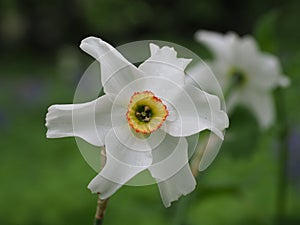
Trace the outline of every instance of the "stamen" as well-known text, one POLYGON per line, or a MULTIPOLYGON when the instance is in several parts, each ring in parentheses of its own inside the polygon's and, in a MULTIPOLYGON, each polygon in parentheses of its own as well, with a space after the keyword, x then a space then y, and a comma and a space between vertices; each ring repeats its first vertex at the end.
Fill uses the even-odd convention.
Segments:
POLYGON ((166 107, 160 99, 155 96, 152 92, 148 91, 142 92, 136 92, 131 98, 130 102, 128 106, 127 117, 128 122, 131 127, 135 132, 145 134, 149 134, 161 127, 163 123, 168 115, 168 111, 166 107))
POLYGON ((135 114, 139 121, 145 122, 149 122, 151 119, 152 114, 151 112, 151 108, 149 106, 145 105, 146 106, 142 106, 138 108, 135 114))

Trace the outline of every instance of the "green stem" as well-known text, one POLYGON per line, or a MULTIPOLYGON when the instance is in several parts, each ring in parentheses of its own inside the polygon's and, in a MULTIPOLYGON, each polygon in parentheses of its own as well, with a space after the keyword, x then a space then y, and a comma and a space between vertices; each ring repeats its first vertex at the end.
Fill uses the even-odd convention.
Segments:
POLYGON ((95 218, 94 225, 102 225, 103 221, 106 208, 107 207, 108 199, 102 200, 98 197, 97 208, 95 218))
POLYGON ((191 200, 191 194, 188 195, 180 200, 176 206, 176 212, 174 216, 173 214, 173 219, 172 224, 175 225, 183 225, 186 218, 187 211, 191 200))
POLYGON ((95 219, 94 225, 102 225, 103 223, 103 219, 95 219))
POLYGON ((275 224, 280 225, 285 224, 286 212, 287 185, 288 181, 287 172, 288 150, 288 145, 287 141, 288 135, 288 123, 286 117, 285 104, 285 100, 283 90, 278 90, 278 115, 281 125, 279 132, 279 141, 278 168, 278 184, 276 204, 275 224))
MULTIPOLYGON (((98 197, 96 213, 95 216, 94 225, 102 225, 106 209, 108 202, 109 199, 100 199, 100 193, 98 193, 98 197)), ((106 151, 104 146, 101 150, 101 168, 102 170, 106 162, 106 151)))
MULTIPOLYGON (((175 225, 183 225, 185 220, 189 205, 191 205, 191 203, 194 198, 195 193, 190 193, 190 194, 186 196, 181 199, 180 200, 176 206, 176 212, 173 218, 173 220, 172 224, 175 225)), ((210 137, 206 135, 205 134, 203 143, 198 148, 192 160, 190 165, 191 169, 193 175, 197 181, 198 184, 200 183, 197 179, 199 172, 199 165, 203 155, 208 143, 209 138, 210 137)), ((198 190, 200 186, 201 185, 198 185, 198 190)))

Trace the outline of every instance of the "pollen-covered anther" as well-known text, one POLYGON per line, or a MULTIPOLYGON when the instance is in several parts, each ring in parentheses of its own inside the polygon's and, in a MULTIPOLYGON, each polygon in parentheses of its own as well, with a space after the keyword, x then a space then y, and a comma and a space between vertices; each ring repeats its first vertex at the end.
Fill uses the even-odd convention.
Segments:
POLYGON ((163 123, 168 115, 167 107, 163 104, 162 100, 155 96, 152 92, 148 91, 144 91, 142 92, 138 92, 134 93, 132 97, 128 106, 127 117, 128 122, 131 127, 135 132, 145 134, 149 134, 161 127, 163 123))

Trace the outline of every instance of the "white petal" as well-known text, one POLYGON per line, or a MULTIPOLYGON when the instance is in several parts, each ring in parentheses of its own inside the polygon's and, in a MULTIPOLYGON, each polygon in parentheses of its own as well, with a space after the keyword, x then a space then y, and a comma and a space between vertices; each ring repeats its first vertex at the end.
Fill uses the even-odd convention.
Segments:
POLYGON ((48 129, 47 134, 47 138, 55 138, 75 136, 79 137, 85 140, 91 144, 98 146, 104 146, 104 138, 106 134, 111 127, 111 117, 110 113, 111 111, 112 103, 106 95, 87 103, 78 104, 58 105, 53 105, 49 107, 48 112, 46 116, 46 125, 48 129))
POLYGON ((238 89, 234 89, 236 90, 232 90, 228 95, 226 105, 226 109, 228 114, 231 114, 235 107, 240 103, 241 99, 242 95, 243 97, 242 90, 238 89))
POLYGON ((149 168, 150 174, 157 180, 163 202, 166 207, 170 206, 170 202, 177 200, 181 195, 185 195, 191 192, 195 187, 196 182, 194 178, 191 173, 190 169, 188 165, 188 146, 187 142, 185 138, 178 138, 167 135, 164 141, 156 148, 152 151, 153 157, 153 164, 149 168))
POLYGON ((151 151, 135 151, 131 149, 126 147, 121 143, 119 142, 117 136, 116 138, 113 128, 107 135, 105 139, 106 148, 107 156, 106 164, 102 170, 90 183, 87 187, 94 193, 100 193, 100 198, 105 199, 109 197, 116 192, 119 188, 136 175, 150 166, 152 162, 152 158, 151 151))
POLYGON ((242 37, 238 37, 234 46, 234 55, 235 65, 232 66, 235 66, 241 69, 244 67, 249 67, 253 66, 252 63, 258 55, 259 54, 259 50, 256 41, 250 36, 249 35, 242 37))
POLYGON ((121 105, 125 107, 127 107, 132 96, 135 92, 151 91, 156 97, 158 97, 163 100, 170 101, 174 95, 179 95, 183 90, 184 89, 172 81, 168 79, 166 79, 162 77, 153 76, 153 77, 148 76, 146 77, 140 78, 132 82, 121 90, 114 100, 114 105, 121 105))
POLYGON ((219 137, 212 133, 210 133, 209 138, 207 143, 205 143, 205 147, 201 142, 199 143, 197 151, 202 150, 203 150, 202 157, 199 166, 199 171, 203 171, 204 170, 210 165, 217 155, 219 151, 222 144, 223 140, 219 138, 219 137))
POLYGON ((186 71, 187 75, 185 79, 186 82, 185 83, 189 85, 193 85, 200 88, 201 90, 210 91, 210 90, 214 91, 214 83, 217 83, 217 81, 211 69, 206 62, 201 62, 191 67, 186 71))
POLYGON ((278 85, 282 87, 288 87, 290 84, 290 80, 287 76, 283 75, 281 75, 280 77, 279 75, 278 81, 278 85))
POLYGON ((156 52, 160 49, 159 46, 153 43, 151 43, 149 44, 151 56, 156 54, 156 52))
POLYGON ((264 129, 268 128, 274 123, 275 119, 275 108, 271 93, 251 90, 253 91, 246 91, 244 95, 241 103, 245 105, 247 107, 253 112, 257 119, 262 129, 264 129))
MULTIPOLYGON (((162 142, 155 148, 154 148, 152 152, 153 156, 153 163, 149 169, 154 178, 161 180, 166 180, 172 176, 180 170, 188 161, 188 153, 187 155, 188 147, 187 140, 183 137, 177 138, 179 137, 173 137, 167 134, 162 142)), ((155 144, 157 143, 152 143, 155 144)))
POLYGON ((169 102, 165 101, 164 100, 164 104, 166 105, 168 111, 168 115, 166 119, 168 121, 172 121, 176 120, 177 116, 177 114, 176 110, 169 102))
POLYGON ((169 207, 171 204, 171 202, 178 200, 179 196, 186 195, 190 193, 194 190, 196 186, 196 182, 195 179, 192 174, 189 165, 190 164, 186 164, 181 170, 172 177, 165 181, 159 182, 158 185, 161 197, 165 207, 169 207))
POLYGON ((167 128, 166 132, 173 136, 189 136, 199 132, 206 129, 209 129, 221 138, 223 138, 222 131, 227 127, 229 123, 227 115, 224 111, 221 110, 221 106, 218 97, 214 96, 202 91, 195 87, 187 84, 184 88, 185 92, 184 92, 177 96, 174 96, 173 103, 174 107, 177 111, 178 117, 175 121, 171 122, 170 121, 166 121, 167 128))
POLYGON ((199 141, 199 133, 193 135, 186 137, 185 137, 188 143, 188 158, 190 159, 195 152, 197 148, 199 141))
POLYGON ((161 48, 154 44, 150 44, 151 57, 149 58, 143 63, 139 66, 139 70, 140 69, 150 76, 161 76, 171 80, 179 85, 184 85, 185 74, 184 71, 186 67, 191 61, 191 59, 177 58, 177 53, 173 48, 165 46, 161 48))
POLYGON ((259 78, 257 79, 261 82, 259 83, 265 83, 265 82, 270 84, 272 89, 273 88, 278 86, 287 87, 289 84, 289 79, 286 77, 282 75, 282 70, 281 65, 278 58, 276 56, 268 54, 263 54, 257 59, 260 60, 260 64, 258 65, 259 69, 258 72, 259 72, 265 76, 260 79, 259 78))
POLYGON ((190 85, 197 87, 206 92, 216 95, 221 99, 223 99, 223 93, 222 88, 227 87, 228 85, 228 79, 221 73, 220 75, 220 71, 225 71, 229 70, 230 66, 232 66, 227 63, 224 63, 224 61, 217 61, 211 62, 203 61, 198 63, 187 69, 186 73, 185 84, 190 85))
POLYGON ((233 60, 234 53, 234 49, 237 41, 238 41, 238 36, 234 33, 229 33, 225 35, 216 32, 208 31, 202 30, 204 31, 200 31, 196 32, 195 37, 198 41, 206 45, 213 53, 216 57, 227 61, 230 62, 233 60))
POLYGON ((100 62, 101 68, 101 79, 104 90, 105 93, 111 95, 115 95, 125 86, 132 81, 144 75, 143 73, 132 64, 125 59, 117 50, 107 43, 102 40, 98 38, 92 37, 88 37, 81 42, 80 48, 92 56, 100 62))
POLYGON ((268 54, 262 54, 262 53, 258 55, 253 59, 252 60, 253 62, 251 67, 247 68, 246 74, 249 76, 248 81, 248 85, 252 88, 258 88, 266 91, 274 89, 276 87, 281 86, 285 87, 289 85, 289 79, 281 74, 282 74, 282 69, 279 61, 278 58, 272 55, 268 54))

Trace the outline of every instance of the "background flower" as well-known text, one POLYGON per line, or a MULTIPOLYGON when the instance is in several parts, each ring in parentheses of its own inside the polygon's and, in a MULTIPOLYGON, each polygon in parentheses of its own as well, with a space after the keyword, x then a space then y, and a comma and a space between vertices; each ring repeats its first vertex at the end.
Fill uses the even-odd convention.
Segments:
POLYGON ((196 39, 208 47, 214 55, 214 59, 209 64, 216 75, 225 94, 228 112, 232 111, 235 106, 239 104, 243 105, 253 112, 262 128, 267 128, 275 122, 275 109, 274 102, 272 98, 272 93, 277 86, 287 87, 289 83, 289 79, 282 75, 282 71, 279 59, 270 54, 261 52, 258 47, 256 42, 251 36, 239 37, 236 33, 232 32, 224 34, 208 31, 198 31, 196 34, 196 39))

